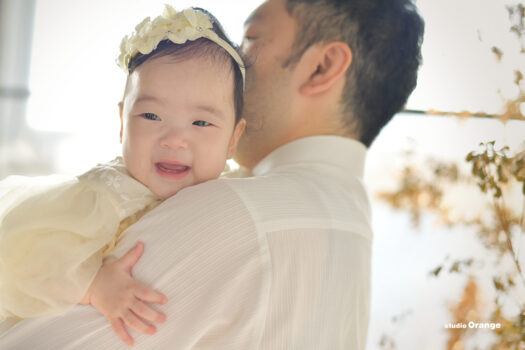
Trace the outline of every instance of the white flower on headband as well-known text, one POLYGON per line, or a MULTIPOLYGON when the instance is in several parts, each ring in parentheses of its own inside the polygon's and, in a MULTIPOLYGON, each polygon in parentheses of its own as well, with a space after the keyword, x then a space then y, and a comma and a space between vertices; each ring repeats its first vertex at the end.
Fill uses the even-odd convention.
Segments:
POLYGON ((151 53, 158 45, 162 41, 168 39, 176 44, 182 44, 189 40, 192 41, 204 37, 214 42, 226 50, 237 63, 241 71, 244 82, 245 72, 243 62, 238 53, 234 50, 232 46, 218 36, 213 30, 213 25, 209 17, 202 12, 189 8, 179 12, 169 5, 165 5, 163 14, 151 21, 149 16, 135 27, 135 33, 131 37, 125 36, 121 43, 118 61, 119 66, 127 73, 130 60, 139 52, 144 55, 151 53))

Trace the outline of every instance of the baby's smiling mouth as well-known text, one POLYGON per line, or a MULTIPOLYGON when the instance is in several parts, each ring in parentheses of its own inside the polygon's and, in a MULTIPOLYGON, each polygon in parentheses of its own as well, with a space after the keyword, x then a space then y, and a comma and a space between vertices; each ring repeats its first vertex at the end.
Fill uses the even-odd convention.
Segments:
POLYGON ((186 171, 190 169, 190 167, 184 165, 171 163, 159 162, 154 164, 157 168, 157 169, 163 172, 174 174, 178 174, 186 171))
POLYGON ((183 164, 172 162, 161 161, 156 163, 155 164, 156 171, 158 175, 165 179, 169 181, 179 181, 185 178, 190 173, 191 167, 183 164))

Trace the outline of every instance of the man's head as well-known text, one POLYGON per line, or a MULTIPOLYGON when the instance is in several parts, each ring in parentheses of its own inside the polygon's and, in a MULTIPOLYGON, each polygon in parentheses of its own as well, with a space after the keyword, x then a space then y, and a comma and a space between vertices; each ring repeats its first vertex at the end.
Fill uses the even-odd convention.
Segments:
POLYGON ((334 134, 354 138, 369 146, 381 129, 403 106, 416 84, 418 67, 421 61, 420 49, 424 24, 410 0, 267 0, 246 20, 245 33, 242 49, 248 61, 246 100, 243 116, 248 120, 248 127, 240 142, 237 159, 243 165, 251 167, 274 149, 285 143, 301 137, 322 134, 334 134))

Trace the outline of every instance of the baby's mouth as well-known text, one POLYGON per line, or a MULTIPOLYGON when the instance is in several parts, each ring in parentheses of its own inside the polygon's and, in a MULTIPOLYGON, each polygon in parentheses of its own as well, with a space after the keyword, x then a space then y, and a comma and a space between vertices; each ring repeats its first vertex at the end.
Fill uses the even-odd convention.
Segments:
POLYGON ((191 167, 179 163, 171 162, 156 162, 155 166, 157 174, 163 178, 169 181, 179 181, 185 178, 190 173, 191 167))
POLYGON ((158 162, 160 163, 154 163, 157 168, 157 169, 163 172, 173 174, 177 174, 182 173, 190 169, 190 167, 184 165, 168 163, 158 162))

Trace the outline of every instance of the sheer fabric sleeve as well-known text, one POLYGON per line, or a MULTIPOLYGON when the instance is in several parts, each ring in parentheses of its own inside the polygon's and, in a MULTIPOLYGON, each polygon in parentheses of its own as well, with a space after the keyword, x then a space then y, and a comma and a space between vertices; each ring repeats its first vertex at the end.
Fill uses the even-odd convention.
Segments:
POLYGON ((19 177, 0 183, 0 189, 5 197, 0 198, 0 318, 28 318, 63 314, 80 301, 100 267, 102 259, 101 250, 112 238, 118 228, 119 220, 116 207, 107 196, 80 182, 76 178, 65 181, 51 183, 47 180, 39 185, 19 177))

